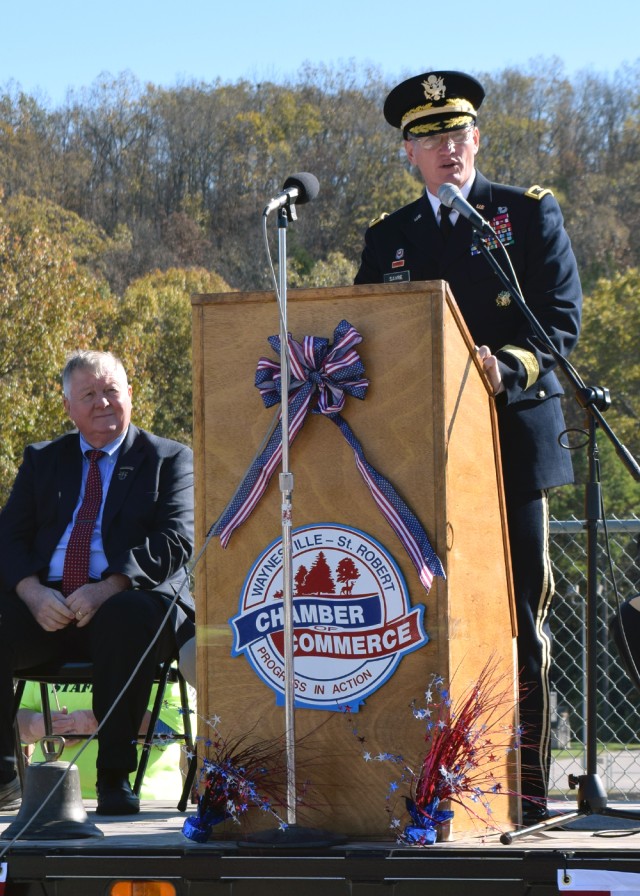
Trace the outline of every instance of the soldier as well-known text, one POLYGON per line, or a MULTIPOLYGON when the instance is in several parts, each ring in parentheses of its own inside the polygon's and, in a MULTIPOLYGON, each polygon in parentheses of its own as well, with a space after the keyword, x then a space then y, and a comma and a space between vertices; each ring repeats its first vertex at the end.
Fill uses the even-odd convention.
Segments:
POLYGON ((415 76, 394 87, 384 104, 386 122, 401 130, 408 159, 419 171, 427 187, 420 198, 369 226, 355 284, 440 279, 448 281, 474 341, 496 398, 517 613, 520 680, 520 717, 523 728, 523 820, 529 825, 548 817, 547 792, 550 751, 549 676, 551 646, 547 619, 554 588, 548 549, 548 489, 574 481, 570 454, 559 443, 565 427, 560 400, 563 390, 556 374, 554 356, 534 333, 529 322, 475 244, 473 225, 456 211, 442 206, 437 192, 443 183, 453 184, 478 214, 491 224, 508 253, 526 303, 549 336, 555 350, 566 357, 575 346, 580 329, 582 296, 577 266, 558 203, 550 190, 535 186, 523 188, 492 183, 474 167, 481 141, 476 118, 486 92, 480 83, 471 76, 455 71, 434 71, 415 76))

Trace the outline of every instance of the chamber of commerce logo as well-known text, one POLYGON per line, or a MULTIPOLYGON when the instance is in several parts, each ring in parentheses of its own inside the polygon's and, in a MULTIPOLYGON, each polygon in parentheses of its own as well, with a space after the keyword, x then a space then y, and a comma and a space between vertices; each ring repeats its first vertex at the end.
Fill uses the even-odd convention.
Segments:
MULTIPOLYGON (((294 530, 292 537, 295 706, 337 711, 347 705, 354 711, 394 673, 402 657, 426 644, 428 639, 423 626, 423 605, 411 608, 405 581, 394 560, 378 542, 362 531, 334 524, 311 525, 294 530)), ((248 574, 242 589, 239 612, 230 621, 234 634, 233 656, 244 654, 260 678, 275 691, 277 704, 284 703, 284 621, 282 543, 278 538, 259 556, 248 574)))

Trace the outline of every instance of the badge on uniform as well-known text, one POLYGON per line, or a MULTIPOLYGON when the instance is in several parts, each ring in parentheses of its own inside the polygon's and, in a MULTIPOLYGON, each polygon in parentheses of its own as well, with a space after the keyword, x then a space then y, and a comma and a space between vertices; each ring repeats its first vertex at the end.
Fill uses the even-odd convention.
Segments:
MULTIPOLYGON (((503 246, 513 245, 515 241, 513 235, 512 227, 506 206, 498 209, 498 214, 489 222, 503 246)), ((484 244, 492 251, 497 248, 498 244, 494 238, 490 237, 483 237, 484 244)), ((471 249, 471 255, 479 255, 481 250, 476 245, 472 244, 471 249)))
POLYGON ((405 263, 404 256, 404 248, 397 248, 395 255, 395 259, 392 263, 392 268, 397 268, 404 267, 405 263))
POLYGON ((402 271, 387 273, 383 275, 383 282, 388 283, 400 282, 405 281, 410 281, 410 271, 405 270, 402 271))

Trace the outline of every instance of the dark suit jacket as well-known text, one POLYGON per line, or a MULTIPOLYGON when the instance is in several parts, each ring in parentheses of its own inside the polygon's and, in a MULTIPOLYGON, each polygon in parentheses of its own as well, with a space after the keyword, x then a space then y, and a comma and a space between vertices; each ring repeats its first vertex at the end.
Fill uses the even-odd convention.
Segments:
MULTIPOLYGON (((366 231, 361 265, 355 280, 356 284, 401 280, 447 280, 476 345, 487 344, 499 359, 506 391, 497 398, 504 479, 510 490, 543 489, 573 481, 570 452, 560 447, 557 440, 565 427, 559 396, 564 392, 554 370, 556 363, 551 353, 539 343, 525 317, 481 253, 472 250, 473 232, 470 224, 460 216, 446 244, 425 193, 419 199, 382 219, 366 231), (499 349, 510 344, 535 354, 541 372, 536 381, 526 389, 526 370, 514 356, 499 349)), ((574 348, 580 328, 582 295, 577 266, 557 201, 549 192, 540 198, 528 195, 524 189, 491 183, 478 171, 468 200, 503 236, 525 300, 557 350, 565 357, 574 348)), ((493 253, 505 268, 501 252, 493 253)))
MULTIPOLYGON (((183 585, 186 565, 192 555, 194 515, 193 496, 193 461, 191 449, 174 441, 161 438, 130 425, 126 438, 121 447, 106 499, 102 524, 102 538, 108 566, 103 575, 119 572, 130 577, 133 588, 154 591, 171 598, 183 585)), ((13 589, 21 579, 34 574, 45 582, 51 556, 73 514, 81 487, 82 463, 78 433, 73 431, 53 441, 33 444, 27 447, 10 496, 0 515, 0 577, 5 588, 13 589)), ((193 599, 186 586, 182 591, 179 605, 193 619, 193 599)), ((175 620, 177 627, 184 622, 184 613, 180 611, 175 620)))

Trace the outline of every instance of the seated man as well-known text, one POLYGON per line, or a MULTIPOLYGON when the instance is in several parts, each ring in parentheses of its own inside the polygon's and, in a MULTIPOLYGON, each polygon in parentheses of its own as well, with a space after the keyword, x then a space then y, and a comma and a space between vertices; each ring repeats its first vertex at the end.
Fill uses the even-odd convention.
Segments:
MULTIPOLYGON (((85 740, 78 739, 77 735, 89 736, 95 732, 98 724, 92 710, 92 685, 84 684, 47 685, 53 733, 64 736, 66 746, 59 758, 65 762, 73 762, 78 766, 82 798, 96 799, 95 774, 98 741, 94 740, 77 756, 85 740)), ((175 737, 185 729, 178 683, 168 683, 140 793, 142 799, 175 801, 182 790, 181 765, 186 770, 187 763, 184 743, 175 737)), ((30 763, 46 761, 39 741, 45 734, 45 724, 42 710, 40 684, 35 681, 27 681, 17 717, 22 744, 26 745, 30 763)), ((141 728, 141 738, 146 733, 157 688, 154 684, 141 728)), ((195 690, 188 687, 190 708, 195 712, 195 690)), ((195 727, 195 715, 191 715, 191 725, 195 727)))
POLYGON ((7 809, 19 803, 20 793, 15 766, 12 718, 13 677, 17 671, 49 661, 88 660, 94 664, 93 713, 104 724, 100 731, 97 761, 97 813, 108 815, 138 813, 139 801, 130 788, 129 775, 137 765, 135 741, 147 706, 155 669, 160 661, 174 656, 194 634, 193 609, 186 566, 193 552, 193 460, 190 448, 139 429, 131 423, 132 390, 121 362, 109 352, 77 351, 68 358, 62 377, 64 408, 77 429, 54 440, 28 446, 7 503, 0 516, 0 808, 7 809), (133 682, 125 691, 125 684, 140 663, 133 682))

